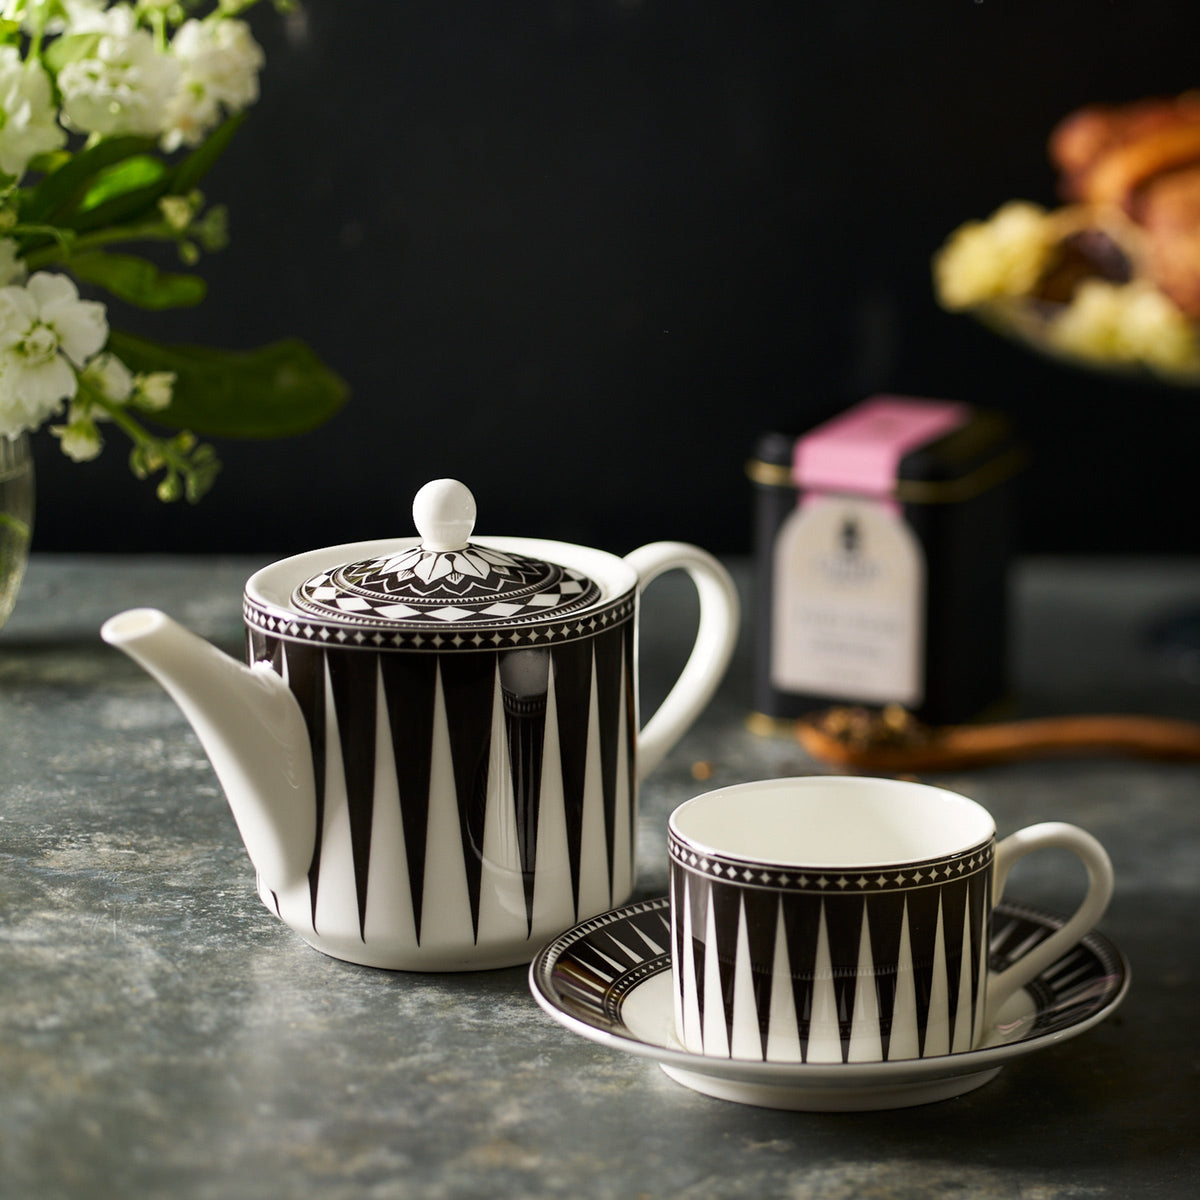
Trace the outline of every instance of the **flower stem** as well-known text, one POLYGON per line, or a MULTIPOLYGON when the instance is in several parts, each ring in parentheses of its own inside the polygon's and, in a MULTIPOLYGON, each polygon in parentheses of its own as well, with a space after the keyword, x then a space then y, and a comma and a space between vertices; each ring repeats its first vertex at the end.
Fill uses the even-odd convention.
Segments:
POLYGON ((145 478, 161 469, 165 474, 158 486, 159 499, 167 502, 184 496, 194 504, 211 488, 220 467, 212 446, 197 443, 194 435, 185 430, 170 438, 159 438, 150 433, 121 404, 108 400, 93 389, 88 389, 90 403, 101 410, 133 443, 130 459, 131 468, 139 478, 145 478))
POLYGON ((63 238, 61 231, 43 230, 38 231, 52 234, 56 239, 56 244, 28 253, 24 259, 27 269, 32 272, 52 264, 68 264, 73 255, 104 246, 125 241, 178 241, 178 234, 164 222, 156 221, 137 225, 98 230, 92 233, 73 238, 63 238))

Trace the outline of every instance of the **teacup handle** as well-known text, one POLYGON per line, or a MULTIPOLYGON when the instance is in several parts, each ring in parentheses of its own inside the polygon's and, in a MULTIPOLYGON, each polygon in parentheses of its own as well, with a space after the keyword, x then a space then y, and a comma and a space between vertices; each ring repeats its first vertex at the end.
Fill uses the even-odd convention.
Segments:
POLYGON ((736 587, 727 570, 712 555, 688 543, 660 542, 643 546, 626 556, 625 561, 637 572, 639 593, 657 576, 673 568, 686 571, 696 587, 700 603, 699 625, 693 648, 683 670, 656 712, 646 721, 637 738, 637 773, 639 781, 659 764, 711 699, 727 668, 738 637, 740 609, 736 587))
POLYGON ((1014 992, 1028 983, 1069 950, 1097 923, 1107 907, 1113 891, 1113 869, 1109 856, 1097 839, 1079 827, 1059 822, 1046 822, 1026 827, 1002 840, 996 847, 994 870, 994 903, 998 903, 1010 871, 1017 861, 1032 851, 1048 848, 1065 848, 1078 856, 1085 866, 1088 877, 1088 890, 1082 902, 1066 923, 1004 970, 989 977, 987 992, 988 1013, 985 1027, 990 1027, 999 1008, 1014 992))

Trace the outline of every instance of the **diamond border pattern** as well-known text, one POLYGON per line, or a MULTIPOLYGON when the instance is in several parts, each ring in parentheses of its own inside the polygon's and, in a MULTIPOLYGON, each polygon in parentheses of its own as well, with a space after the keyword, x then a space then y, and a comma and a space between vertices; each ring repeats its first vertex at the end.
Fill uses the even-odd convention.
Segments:
POLYGON ((951 878, 965 878, 991 867, 994 854, 994 838, 958 853, 897 867, 863 866, 846 871, 817 868, 793 868, 704 853, 693 848, 670 831, 667 839, 669 859, 683 868, 737 886, 777 891, 817 894, 878 894, 940 884, 951 878))
POLYGON ((473 627, 456 630, 453 626, 425 623, 416 628, 398 627, 395 622, 373 625, 369 617, 345 614, 338 620, 323 620, 302 612, 279 612, 244 598, 243 618, 248 627, 285 640, 368 650, 440 653, 545 646, 589 637, 630 619, 636 608, 636 594, 632 591, 595 610, 550 620, 535 610, 520 618, 492 628, 473 627))

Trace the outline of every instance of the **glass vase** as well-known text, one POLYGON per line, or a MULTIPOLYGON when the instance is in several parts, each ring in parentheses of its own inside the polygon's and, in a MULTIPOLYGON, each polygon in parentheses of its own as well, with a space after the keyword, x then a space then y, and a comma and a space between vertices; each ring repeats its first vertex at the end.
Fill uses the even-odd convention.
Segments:
POLYGON ((15 604, 28 560, 34 512, 34 469, 28 433, 23 433, 12 439, 0 435, 0 628, 6 622, 15 604))

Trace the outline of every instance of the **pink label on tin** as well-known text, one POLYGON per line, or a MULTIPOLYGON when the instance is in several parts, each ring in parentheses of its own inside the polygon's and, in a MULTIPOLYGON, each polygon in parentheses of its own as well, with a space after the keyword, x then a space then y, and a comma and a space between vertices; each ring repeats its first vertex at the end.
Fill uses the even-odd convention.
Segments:
POLYGON ((908 453, 964 424, 970 413, 966 403, 880 395, 866 400, 812 431, 797 441, 793 464, 793 479, 797 487, 805 491, 838 492, 883 496, 895 491, 901 459, 908 453))

